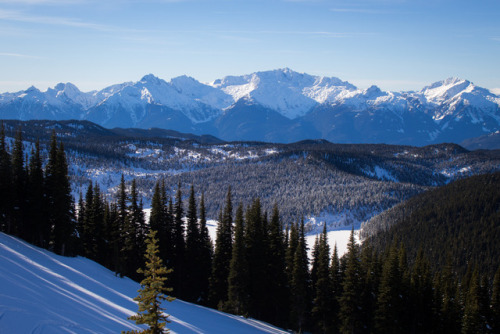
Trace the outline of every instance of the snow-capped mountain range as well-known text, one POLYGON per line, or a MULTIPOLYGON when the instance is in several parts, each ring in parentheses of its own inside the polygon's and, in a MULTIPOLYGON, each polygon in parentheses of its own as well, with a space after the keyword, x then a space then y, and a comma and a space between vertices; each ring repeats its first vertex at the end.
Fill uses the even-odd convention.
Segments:
POLYGON ((285 68, 239 76, 229 76, 206 84, 186 76, 174 78, 168 82, 150 74, 135 82, 128 82, 111 86, 100 91, 82 92, 72 83, 61 83, 43 92, 33 87, 21 92, 0 94, 0 118, 25 120, 34 119, 64 120, 69 119, 89 120, 109 128, 118 127, 131 127, 144 128, 157 127, 198 134, 210 134, 226 140, 256 140, 282 142, 290 142, 305 139, 325 139, 336 142, 365 143, 385 143, 423 145, 440 142, 460 142, 468 138, 476 137, 500 130, 500 96, 465 80, 452 78, 432 84, 417 92, 385 92, 375 86, 362 90, 349 83, 334 77, 312 76, 285 68))

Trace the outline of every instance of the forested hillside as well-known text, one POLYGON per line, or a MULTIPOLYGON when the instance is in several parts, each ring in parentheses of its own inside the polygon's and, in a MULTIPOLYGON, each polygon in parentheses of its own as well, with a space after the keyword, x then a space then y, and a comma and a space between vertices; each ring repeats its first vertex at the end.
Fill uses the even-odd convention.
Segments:
POLYGON ((496 151, 468 151, 457 145, 445 144, 422 147, 383 145, 340 145, 321 140, 284 144, 249 142, 224 142, 208 136, 196 136, 157 129, 106 129, 87 121, 4 121, 7 144, 12 145, 17 130, 21 130, 25 151, 28 155, 36 140, 40 140, 40 153, 43 160, 47 158, 51 132, 55 131, 58 139, 64 143, 67 155, 70 178, 75 199, 85 192, 90 183, 97 182, 104 196, 110 200, 116 199, 122 173, 129 188, 135 178, 138 194, 146 207, 150 205, 155 183, 164 178, 167 193, 173 197, 180 182, 182 194, 188 194, 190 185, 195 184, 200 192, 205 194, 207 218, 217 218, 228 186, 232 187, 234 202, 249 205, 253 198, 259 197, 264 211, 271 212, 274 204, 279 204, 286 224, 306 218, 306 228, 320 230, 322 226, 307 226, 308 217, 319 217, 331 227, 358 224, 406 199, 431 187, 442 185, 458 178, 499 170, 500 154, 496 151))
POLYGON ((474 176, 453 182, 445 186, 420 194, 373 218, 364 224, 361 231, 361 235, 365 240, 364 244, 370 245, 379 250, 383 250, 396 240, 402 242, 408 250, 408 258, 414 259, 419 249, 423 249, 424 253, 429 259, 434 271, 449 265, 462 277, 467 270, 477 266, 480 272, 491 277, 500 265, 500 173, 474 176))

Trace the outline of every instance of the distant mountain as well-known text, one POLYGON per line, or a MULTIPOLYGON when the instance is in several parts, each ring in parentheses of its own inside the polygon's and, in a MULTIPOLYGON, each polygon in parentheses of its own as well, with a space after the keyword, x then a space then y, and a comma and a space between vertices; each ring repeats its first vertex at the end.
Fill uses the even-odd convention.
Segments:
POLYGON ((497 132, 490 133, 479 137, 466 139, 460 144, 464 147, 470 150, 485 149, 495 150, 500 150, 500 131, 495 131, 497 132))
POLYGON ((326 139, 333 142, 346 143, 383 143, 415 145, 419 146, 443 142, 459 143, 467 139, 489 134, 500 130, 500 97, 466 80, 452 78, 432 84, 417 92, 386 92, 375 86, 362 90, 347 82, 338 79, 298 73, 286 68, 240 76, 229 76, 206 85, 186 76, 177 77, 167 82, 150 74, 135 82, 129 82, 111 86, 100 91, 82 92, 71 83, 61 84, 42 92, 33 87, 21 92, 0 94, 0 118, 7 119, 89 120, 107 128, 160 128, 196 134, 209 134, 225 140, 254 140, 280 142, 292 142, 305 139, 326 139))

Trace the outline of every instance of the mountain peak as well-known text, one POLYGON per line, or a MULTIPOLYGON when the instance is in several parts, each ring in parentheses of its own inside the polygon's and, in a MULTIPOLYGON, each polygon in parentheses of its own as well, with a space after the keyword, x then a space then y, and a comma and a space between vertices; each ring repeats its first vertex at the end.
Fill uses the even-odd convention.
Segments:
POLYGON ((163 80, 159 78, 152 74, 148 74, 144 76, 143 76, 141 80, 139 81, 142 83, 147 83, 158 84, 162 82, 163 80))
POLYGON ((450 99, 466 90, 474 87, 470 81, 458 78, 452 77, 442 81, 436 82, 428 86, 423 88, 421 92, 422 92, 429 101, 437 102, 450 99))

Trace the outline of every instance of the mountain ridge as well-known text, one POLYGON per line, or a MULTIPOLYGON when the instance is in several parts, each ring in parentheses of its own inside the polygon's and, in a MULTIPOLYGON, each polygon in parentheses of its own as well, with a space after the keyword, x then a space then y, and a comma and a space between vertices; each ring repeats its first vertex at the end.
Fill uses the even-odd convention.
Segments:
POLYGON ((285 69, 265 71, 239 76, 227 76, 207 84, 202 83, 191 77, 183 76, 173 78, 168 82, 151 74, 146 75, 136 82, 127 82, 110 86, 98 91, 82 92, 72 83, 61 83, 43 92, 33 87, 14 93, 0 93, 0 118, 25 120, 34 119, 65 120, 70 119, 89 120, 108 128, 119 127, 132 127, 143 128, 156 127, 197 134, 209 134, 225 140, 267 140, 281 142, 291 142, 306 139, 326 139, 333 142, 410 144, 420 146, 442 142, 452 142, 459 143, 466 139, 488 134, 500 130, 500 98, 489 90, 476 86, 471 81, 455 78, 449 78, 426 86, 420 91, 398 92, 384 91, 375 85, 362 90, 347 82, 335 77, 314 76, 285 69), (266 115, 256 120, 253 114, 259 110, 266 110, 266 115), (238 133, 237 128, 246 128, 243 134, 238 133))

